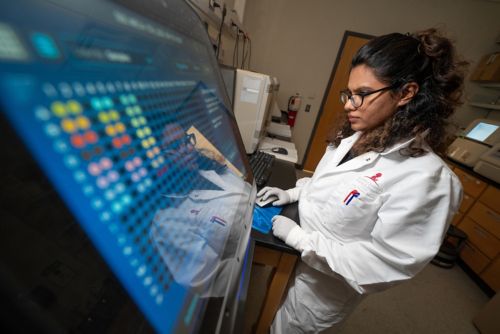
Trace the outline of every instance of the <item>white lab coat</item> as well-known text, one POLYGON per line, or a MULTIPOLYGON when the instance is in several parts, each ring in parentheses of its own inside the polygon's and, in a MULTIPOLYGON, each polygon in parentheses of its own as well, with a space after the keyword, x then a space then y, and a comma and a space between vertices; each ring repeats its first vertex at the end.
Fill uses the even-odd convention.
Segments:
POLYGON ((272 333, 316 333, 331 327, 339 327, 342 321, 367 293, 379 291, 415 276, 436 254, 442 242, 448 224, 461 203, 462 189, 459 180, 443 161, 432 151, 420 157, 406 157, 399 154, 400 149, 409 145, 412 140, 397 145, 381 153, 368 152, 337 166, 359 137, 359 132, 341 142, 338 148, 328 147, 312 178, 302 179, 297 182, 297 187, 288 191, 292 198, 299 200, 299 214, 301 227, 295 227, 287 237, 287 242, 301 252, 301 261, 298 265, 286 299, 275 317, 272 333))
POLYGON ((250 190, 251 186, 242 179, 228 171, 220 175, 213 171, 199 171, 200 175, 223 190, 193 190, 187 195, 182 196, 174 195, 165 195, 171 197, 182 197, 180 205, 159 210, 154 217, 150 232, 150 238, 176 282, 187 288, 194 289, 199 295, 216 297, 224 295, 227 285, 227 279, 231 272, 236 261, 234 257, 241 233, 241 226, 232 223, 241 218, 248 206, 250 190))

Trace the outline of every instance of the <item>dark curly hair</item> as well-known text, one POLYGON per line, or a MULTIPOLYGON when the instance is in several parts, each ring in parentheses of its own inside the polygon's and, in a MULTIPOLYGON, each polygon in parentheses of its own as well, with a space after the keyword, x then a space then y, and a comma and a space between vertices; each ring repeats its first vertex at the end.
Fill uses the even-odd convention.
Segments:
MULTIPOLYGON (((433 28, 410 34, 393 33, 375 38, 362 47, 353 58, 351 68, 364 64, 372 69, 379 80, 393 87, 392 94, 401 90, 405 83, 416 82, 419 86, 418 92, 409 103, 401 107, 394 113, 393 117, 377 128, 364 135, 353 149, 356 155, 370 151, 380 152, 402 140, 416 136, 416 140, 406 149, 400 153, 409 156, 417 156, 425 154, 424 141, 437 153, 443 155, 448 142, 447 131, 449 123, 448 119, 461 102, 463 88, 464 72, 468 63, 457 58, 452 42, 438 31, 433 28)), ((343 138, 351 135, 353 131, 346 117, 339 125, 329 133, 327 140, 337 146, 343 138)))

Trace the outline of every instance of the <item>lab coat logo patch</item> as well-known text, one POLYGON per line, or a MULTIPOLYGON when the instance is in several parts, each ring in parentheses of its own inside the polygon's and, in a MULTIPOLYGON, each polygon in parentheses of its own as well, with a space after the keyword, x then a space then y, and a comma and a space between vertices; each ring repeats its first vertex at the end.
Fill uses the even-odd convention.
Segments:
POLYGON ((356 198, 360 196, 360 193, 355 189, 354 189, 346 196, 343 202, 344 202, 346 206, 351 202, 353 198, 356 198))
POLYGON ((216 216, 212 216, 210 220, 211 221, 209 222, 216 223, 222 226, 226 226, 227 223, 221 218, 216 216))
POLYGON ((382 175, 382 173, 376 173, 375 175, 371 176, 366 176, 370 179, 376 183, 377 183, 379 177, 380 178, 382 175))

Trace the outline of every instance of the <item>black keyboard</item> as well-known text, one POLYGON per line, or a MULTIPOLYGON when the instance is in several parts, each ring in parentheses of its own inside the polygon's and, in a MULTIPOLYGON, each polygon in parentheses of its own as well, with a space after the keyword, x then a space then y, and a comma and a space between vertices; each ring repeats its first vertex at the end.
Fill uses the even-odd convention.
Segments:
POLYGON ((268 181, 272 171, 272 167, 276 158, 272 155, 261 151, 258 151, 250 156, 249 160, 254 176, 255 181, 257 186, 260 187, 264 186, 268 181))

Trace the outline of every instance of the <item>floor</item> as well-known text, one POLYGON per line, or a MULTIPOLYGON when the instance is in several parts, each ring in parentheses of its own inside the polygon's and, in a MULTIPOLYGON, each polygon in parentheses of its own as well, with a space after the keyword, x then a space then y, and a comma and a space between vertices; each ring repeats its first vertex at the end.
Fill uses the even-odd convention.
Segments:
MULTIPOLYGON (((429 264, 424 270, 411 280, 380 293, 368 296, 357 308, 346 321, 342 329, 335 333, 342 334, 412 334, 431 333, 475 334, 479 333, 472 323, 474 317, 490 299, 467 274, 458 265, 450 269, 445 269, 429 264)), ((252 326, 256 319, 259 308, 262 302, 264 292, 262 288, 267 277, 268 272, 266 267, 253 268, 247 303, 247 308, 244 333, 252 333, 252 326)))
POLYGON ((444 269, 430 264, 412 280, 378 294, 372 295, 365 299, 348 319, 339 334, 378 333, 391 334, 402 333, 409 334, 416 333, 434 333, 473 334, 478 333, 471 320, 487 302, 489 298, 463 270, 458 265, 450 269, 444 269))
MULTIPOLYGON (((408 334, 433 333, 474 334, 479 333, 472 323, 472 319, 487 302, 489 298, 460 266, 456 266, 450 269, 445 269, 429 264, 424 270, 411 280, 380 293, 368 296, 357 308, 346 321, 339 334, 392 334, 401 333, 408 334)), ((263 266, 253 267, 248 297, 244 333, 251 333, 252 325, 256 318, 265 292, 262 288, 269 274, 269 269, 263 266)), ((308 176, 305 172, 297 171, 298 178, 308 176)))

